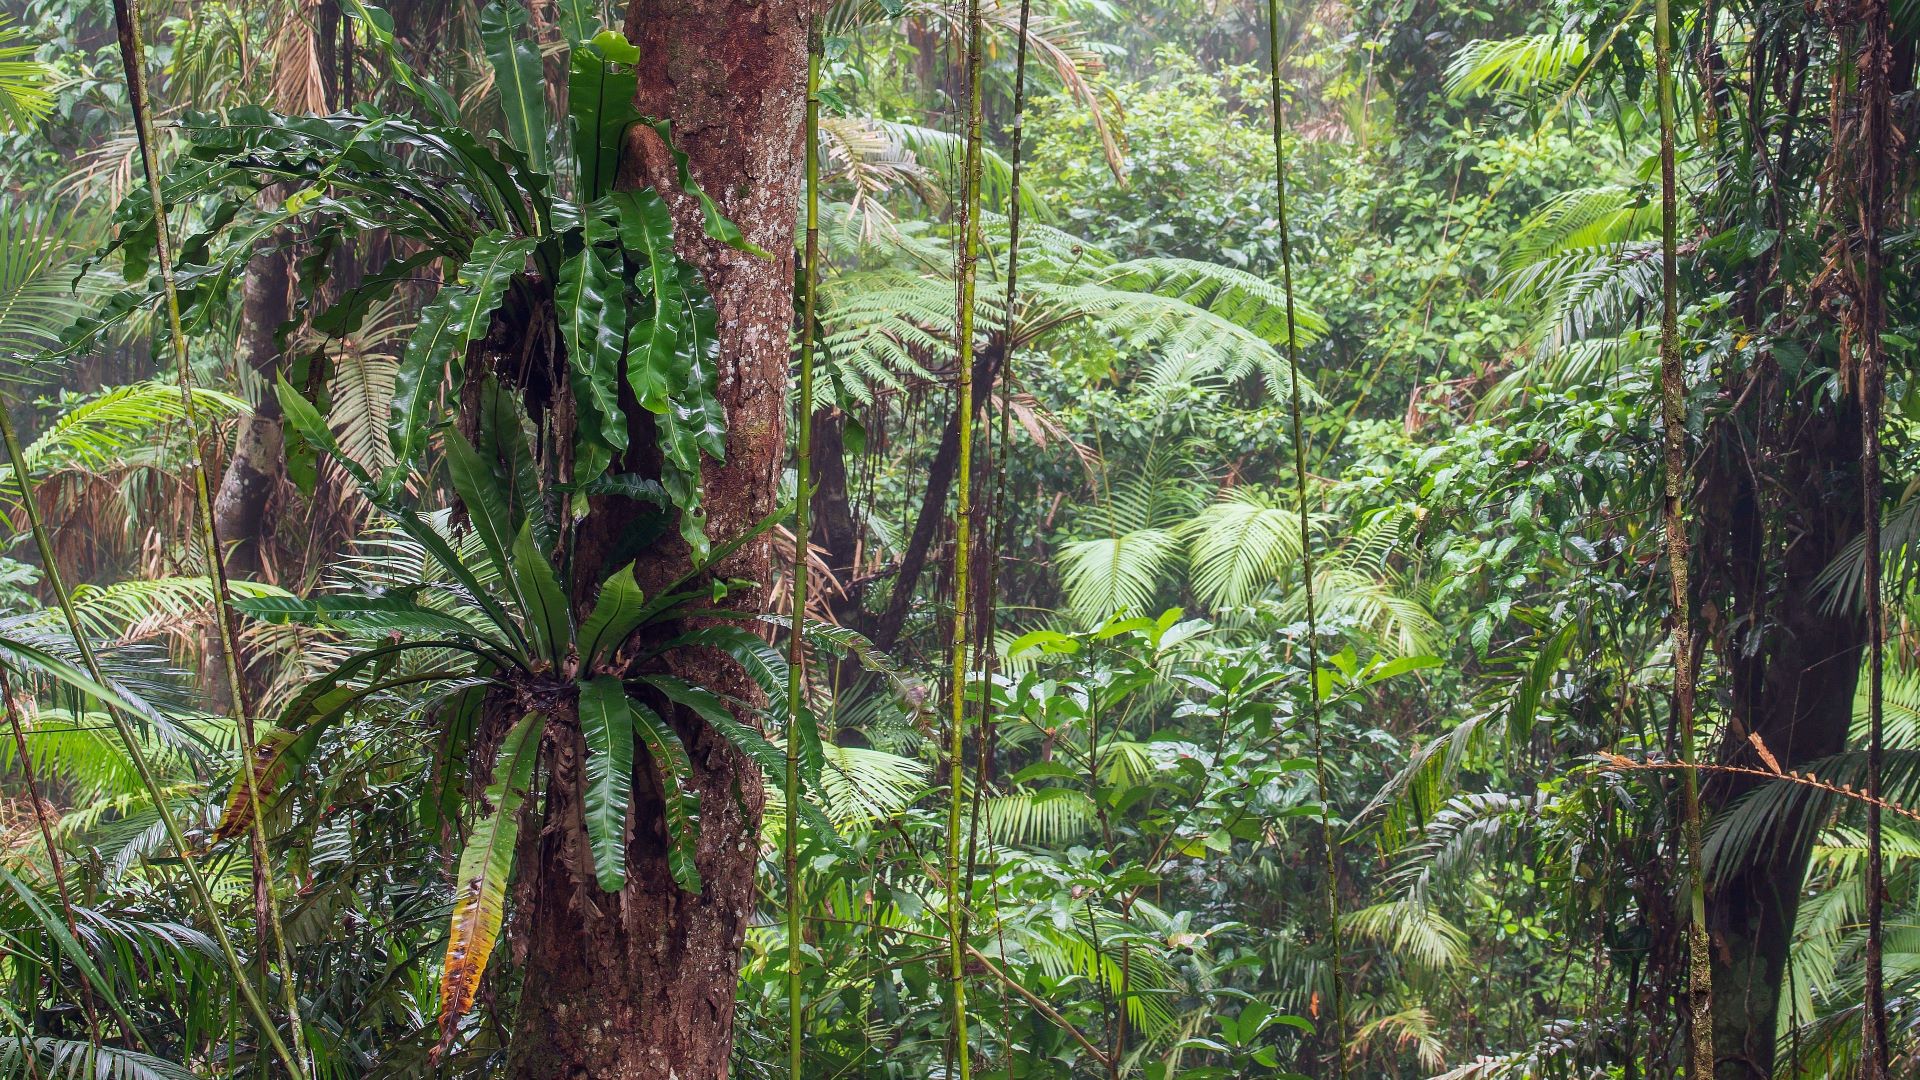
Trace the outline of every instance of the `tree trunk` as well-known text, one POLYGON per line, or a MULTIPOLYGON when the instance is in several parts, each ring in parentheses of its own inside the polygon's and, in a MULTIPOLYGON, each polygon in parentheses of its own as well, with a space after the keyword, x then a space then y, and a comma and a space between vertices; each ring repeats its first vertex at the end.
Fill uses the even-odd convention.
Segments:
POLYGON ((811 542, 824 552, 827 565, 845 592, 828 591, 823 598, 836 623, 866 632, 866 619, 862 602, 866 583, 856 583, 861 526, 853 509, 845 460, 845 415, 837 412, 815 418, 811 451, 811 471, 815 489, 810 501, 810 515, 813 525, 811 542))
MULTIPOLYGON (((701 805, 696 862, 704 887, 698 896, 680 890, 668 872, 661 795, 646 761, 636 767, 628 887, 616 897, 595 892, 580 810, 582 748, 577 739, 552 749, 545 818, 517 895, 525 976, 508 1074, 520 1080, 708 1080, 728 1074, 739 952, 753 904, 762 796, 758 775, 736 751, 695 717, 676 710, 670 717, 688 748, 701 805)), ((638 108, 645 115, 670 119, 677 148, 689 155, 693 176, 746 235, 776 257, 762 260, 702 239, 700 207, 678 193, 670 160, 650 130, 636 126, 622 164, 622 184, 670 192, 680 253, 700 269, 716 301, 721 349, 719 392, 728 417, 728 460, 705 465, 708 532, 716 543, 744 533, 773 508, 785 447, 785 385, 789 362, 793 234, 801 167, 801 126, 805 92, 806 8, 797 0, 633 0, 626 33, 640 48, 638 108)), ((598 496, 576 531, 573 558, 576 605, 585 605, 599 581, 624 562, 638 511, 629 500, 598 496)), ((672 667, 684 678, 742 698, 754 697, 750 682, 729 659, 705 653, 675 658, 672 667)), ((650 595, 688 566, 685 546, 672 537, 639 556, 635 575, 650 595)), ((744 547, 716 570, 722 578, 770 581, 771 541, 762 537, 744 547)), ((634 448, 652 446, 645 411, 629 403, 634 448)), ((736 591, 727 602, 758 611, 765 597, 736 591)), ((615 469, 644 469, 652 455, 637 450, 615 469)))
POLYGON ((243 279, 241 327, 238 343, 239 360, 268 381, 252 411, 241 419, 229 463, 222 477, 214 504, 215 532, 227 549, 226 568, 230 577, 257 578, 264 569, 269 529, 265 514, 268 502, 280 483, 283 467, 283 419, 271 382, 280 369, 280 352, 274 339, 277 328, 288 319, 291 308, 292 265, 290 255, 275 236, 261 241, 243 279))
MULTIPOLYGON (((887 607, 876 620, 870 638, 881 650, 893 650, 906 623, 920 575, 924 572, 932 546, 946 517, 946 505, 958 465, 958 424, 949 419, 928 470, 922 505, 892 586, 887 607)), ((1006 348, 997 342, 978 350, 973 367, 973 411, 977 414, 986 401, 997 375, 1006 348)))
MULTIPOLYGON (((1732 605, 1729 615, 1716 612, 1708 627, 1729 677, 1729 724, 1718 762, 1765 768, 1748 736, 1757 733, 1783 769, 1793 770, 1846 749, 1865 627, 1857 610, 1826 611, 1827 598, 1815 582, 1859 528, 1858 421, 1849 402, 1809 413, 1788 407, 1782 415, 1730 417, 1719 426, 1724 442, 1707 477, 1702 556, 1716 595, 1732 605), (1771 446, 1738 446, 1739 431, 1774 431, 1771 446), (1773 474, 1756 478, 1749 466, 1755 459, 1774 463, 1773 474)), ((1809 854, 1808 844, 1791 841, 1800 824, 1797 816, 1779 823, 1768 843, 1730 871, 1713 866, 1706 906, 1712 943, 1716 1074, 1719 1080, 1758 1080, 1772 1075, 1780 993, 1809 854)), ((1705 785, 1702 796, 1710 821, 1763 780, 1741 776, 1718 776, 1705 785)), ((1755 373, 1754 399, 1780 400, 1781 390, 1766 373, 1755 373)))

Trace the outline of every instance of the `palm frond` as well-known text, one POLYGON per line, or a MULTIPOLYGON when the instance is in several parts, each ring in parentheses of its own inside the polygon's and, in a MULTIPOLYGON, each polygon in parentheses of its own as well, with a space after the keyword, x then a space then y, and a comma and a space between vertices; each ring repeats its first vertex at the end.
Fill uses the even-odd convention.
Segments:
POLYGON ((1508 95, 1526 95, 1562 89, 1569 84, 1590 53, 1584 38, 1562 31, 1551 31, 1504 39, 1473 40, 1457 51, 1446 69, 1446 91, 1456 101, 1483 90, 1508 95))
POLYGON ((1297 568, 1302 556, 1299 513, 1260 489, 1241 488, 1203 510, 1179 531, 1187 539, 1191 579, 1198 598, 1212 608, 1246 604, 1256 593, 1281 580, 1290 567, 1297 568))
POLYGON ((1178 550, 1179 536, 1169 529, 1143 528, 1108 537, 1073 541, 1061 546, 1058 555, 1062 581, 1075 616, 1091 626, 1118 612, 1142 613, 1152 608, 1157 589, 1178 550))

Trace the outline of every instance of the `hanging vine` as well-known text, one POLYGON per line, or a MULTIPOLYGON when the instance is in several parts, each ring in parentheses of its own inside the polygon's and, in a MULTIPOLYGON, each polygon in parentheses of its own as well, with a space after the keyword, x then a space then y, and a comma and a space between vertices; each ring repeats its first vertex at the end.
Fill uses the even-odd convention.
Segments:
POLYGON ((1886 635, 1880 517, 1883 492, 1881 440, 1886 364, 1882 334, 1886 320, 1883 237, 1892 167, 1891 74, 1892 62, 1891 19, 1888 0, 1867 0, 1860 9, 1864 33, 1856 64, 1860 106, 1850 141, 1836 130, 1835 148, 1854 142, 1859 251, 1849 260, 1856 293, 1851 311, 1860 359, 1856 379, 1861 429, 1860 464, 1865 573, 1863 590, 1868 636, 1869 686, 1869 740, 1866 781, 1867 827, 1866 905, 1867 937, 1863 968, 1862 1078, 1880 1080, 1888 1074, 1890 1052, 1884 970, 1886 888, 1883 845, 1882 789, 1885 752, 1884 709, 1884 650, 1886 635))
MULTIPOLYGON (((1685 367, 1678 346, 1675 139, 1675 111, 1671 65, 1670 0, 1655 0, 1656 88, 1660 126, 1662 284, 1660 354, 1665 457, 1664 526, 1672 611, 1673 700, 1683 763, 1696 764, 1694 683, 1688 561, 1689 546, 1681 500, 1685 494, 1687 394, 1685 367)), ((1698 769, 1682 770, 1683 810, 1682 832, 1687 867, 1688 911, 1688 1075, 1700 1080, 1714 1076, 1711 974, 1705 902, 1701 812, 1698 769)))

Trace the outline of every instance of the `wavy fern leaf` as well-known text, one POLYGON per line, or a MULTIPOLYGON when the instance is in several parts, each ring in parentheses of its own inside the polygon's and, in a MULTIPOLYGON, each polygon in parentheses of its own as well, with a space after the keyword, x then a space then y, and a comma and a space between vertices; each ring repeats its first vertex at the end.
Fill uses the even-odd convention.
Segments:
POLYGON ((441 981, 439 1020, 442 1050, 451 1045, 461 1019, 471 1007, 504 921, 507 883, 511 875, 522 807, 530 791, 544 726, 543 717, 529 713, 510 730, 500 749, 485 800, 488 809, 476 824, 460 857, 455 886, 455 901, 441 981))

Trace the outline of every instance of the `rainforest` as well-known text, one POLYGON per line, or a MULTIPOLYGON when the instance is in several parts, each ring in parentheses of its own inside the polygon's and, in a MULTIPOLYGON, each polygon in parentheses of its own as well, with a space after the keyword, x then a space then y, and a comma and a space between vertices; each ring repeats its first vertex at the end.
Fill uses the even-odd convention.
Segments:
POLYGON ((1914 0, 378 0, 0 0, 0 1077, 33 1080, 1642 1080, 1920 1078, 1920 11, 1914 0))

